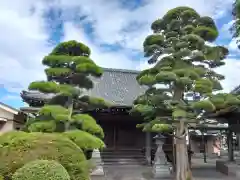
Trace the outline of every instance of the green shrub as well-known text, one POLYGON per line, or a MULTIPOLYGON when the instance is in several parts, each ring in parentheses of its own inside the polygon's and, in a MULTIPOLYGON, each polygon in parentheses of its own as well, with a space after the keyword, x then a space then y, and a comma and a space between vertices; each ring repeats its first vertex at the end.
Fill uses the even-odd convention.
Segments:
POLYGON ((28 163, 22 167, 20 168, 13 174, 12 179, 13 180, 70 180, 70 177, 68 173, 64 167, 62 165, 55 161, 41 160, 37 160, 28 163))
POLYGON ((13 173, 27 163, 36 160, 40 159, 47 160, 55 160, 62 164, 69 174, 72 180, 83 180, 88 179, 88 167, 86 159, 81 149, 74 143, 69 139, 61 135, 49 133, 33 133, 15 132, 7 133, 0 136, 0 171, 2 175, 7 177, 11 177, 13 173))
POLYGON ((81 124, 81 129, 84 131, 89 132, 89 133, 98 137, 102 139, 104 138, 104 134, 103 130, 99 124, 97 124, 95 119, 89 115, 87 114, 77 114, 73 116, 72 117, 72 121, 73 123, 77 123, 81 124))
POLYGON ((71 130, 73 131, 69 131, 62 133, 71 140, 82 149, 85 154, 86 158, 89 159, 91 158, 91 153, 90 154, 88 153, 95 149, 103 149, 105 146, 104 142, 99 138, 87 132, 79 130, 71 130))

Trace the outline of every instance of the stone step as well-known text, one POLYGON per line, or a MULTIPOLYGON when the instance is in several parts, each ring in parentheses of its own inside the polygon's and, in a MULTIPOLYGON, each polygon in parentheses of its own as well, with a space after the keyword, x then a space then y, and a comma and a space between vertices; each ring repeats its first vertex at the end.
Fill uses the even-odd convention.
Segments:
POLYGON ((130 165, 141 165, 146 164, 146 160, 143 152, 139 149, 125 149, 117 150, 105 149, 105 150, 101 152, 101 156, 104 163, 104 165, 113 166, 113 165, 116 166, 121 165, 119 166, 125 165, 123 166, 130 165))
POLYGON ((139 151, 123 150, 112 151, 108 150, 107 151, 105 150, 101 152, 101 155, 104 156, 110 156, 114 155, 119 156, 138 156, 136 157, 140 156, 144 156, 144 153, 142 151, 138 150, 139 151))
POLYGON ((110 149, 105 149, 101 152, 104 153, 127 153, 128 155, 128 153, 132 154, 137 153, 142 153, 145 151, 142 149, 116 149, 118 150, 110 149))
POLYGON ((120 154, 122 153, 116 154, 111 153, 113 154, 109 153, 110 154, 103 154, 105 153, 101 154, 101 157, 110 158, 140 158, 144 157, 142 158, 146 157, 142 154, 120 154))
POLYGON ((133 157, 125 157, 114 156, 110 157, 102 157, 102 159, 104 163, 119 164, 137 164, 141 163, 141 164, 146 162, 146 160, 144 156, 135 158, 133 157))
POLYGON ((139 167, 143 167, 144 166, 148 167, 150 166, 146 163, 142 163, 128 164, 113 163, 107 163, 102 166, 106 168, 110 167, 108 168, 112 167, 123 168, 128 168, 135 167, 135 168, 139 167))
POLYGON ((128 161, 124 160, 120 160, 118 161, 103 161, 104 166, 123 166, 130 165, 128 166, 133 165, 137 165, 141 166, 142 165, 146 165, 147 163, 147 162, 143 160, 141 161, 134 161, 126 160, 128 161))
POLYGON ((103 158, 104 161, 114 162, 115 161, 142 161, 146 159, 144 157, 138 158, 124 158, 116 157, 114 158, 103 158))

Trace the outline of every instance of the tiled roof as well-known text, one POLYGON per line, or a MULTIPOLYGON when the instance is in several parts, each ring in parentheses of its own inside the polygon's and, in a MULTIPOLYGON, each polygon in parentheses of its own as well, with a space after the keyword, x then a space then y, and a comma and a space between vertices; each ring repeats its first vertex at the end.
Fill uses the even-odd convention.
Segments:
MULTIPOLYGON (((135 98, 141 94, 144 93, 147 88, 146 86, 141 86, 137 83, 136 78, 136 77, 139 73, 139 71, 127 70, 119 69, 115 69, 103 68, 104 72, 101 78, 92 78, 92 79, 94 83, 94 88, 88 91, 84 92, 87 96, 88 95, 96 97, 100 97, 106 100, 107 101, 114 103, 116 105, 131 106, 135 98)), ((46 100, 54 96, 52 95, 54 94, 45 94, 37 92, 25 92, 25 96, 29 98, 37 99, 42 100, 46 100)))
POLYGON ((37 91, 22 91, 21 96, 23 98, 31 98, 35 100, 47 101, 48 100, 54 97, 56 95, 54 94, 47 94, 41 93, 37 91))

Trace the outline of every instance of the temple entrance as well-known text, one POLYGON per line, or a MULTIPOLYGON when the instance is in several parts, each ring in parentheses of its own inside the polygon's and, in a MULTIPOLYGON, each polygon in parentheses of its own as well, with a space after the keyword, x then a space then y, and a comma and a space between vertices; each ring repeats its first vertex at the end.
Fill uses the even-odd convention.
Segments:
POLYGON ((104 131, 105 135, 104 141, 107 149, 117 150, 126 149, 141 149, 145 147, 145 133, 140 129, 136 129, 137 121, 135 120, 129 119, 129 116, 118 118, 120 117, 114 116, 110 121, 109 117, 101 118, 99 122, 104 131))

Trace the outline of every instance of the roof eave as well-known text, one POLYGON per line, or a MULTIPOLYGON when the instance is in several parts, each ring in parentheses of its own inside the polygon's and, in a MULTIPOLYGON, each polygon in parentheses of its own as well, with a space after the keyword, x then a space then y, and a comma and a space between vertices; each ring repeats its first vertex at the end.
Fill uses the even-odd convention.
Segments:
POLYGON ((20 111, 19 110, 5 104, 1 102, 0 103, 0 108, 5 110, 6 111, 11 113, 15 115, 17 115, 20 111))

